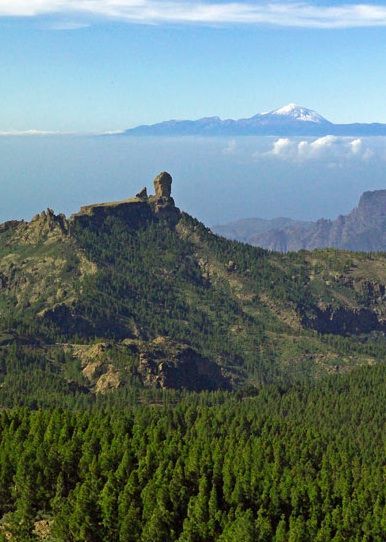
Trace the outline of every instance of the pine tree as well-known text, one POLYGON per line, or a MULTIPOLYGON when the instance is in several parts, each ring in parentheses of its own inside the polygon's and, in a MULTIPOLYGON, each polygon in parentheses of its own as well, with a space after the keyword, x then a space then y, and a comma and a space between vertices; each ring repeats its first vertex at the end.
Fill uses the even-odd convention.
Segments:
POLYGON ((113 541, 118 539, 118 490, 116 481, 114 475, 110 475, 99 496, 99 505, 101 512, 103 531, 103 537, 104 539, 113 541))
POLYGON ((244 512, 238 512, 234 521, 229 524, 225 527, 223 532, 218 539, 218 542, 236 542, 240 541, 245 542, 256 542, 258 534, 256 529, 252 511, 249 510, 244 512))

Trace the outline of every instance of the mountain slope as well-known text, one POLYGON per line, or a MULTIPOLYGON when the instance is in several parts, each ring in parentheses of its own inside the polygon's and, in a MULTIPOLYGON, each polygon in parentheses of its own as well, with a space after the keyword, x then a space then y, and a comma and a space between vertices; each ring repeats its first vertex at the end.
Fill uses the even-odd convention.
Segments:
MULTIPOLYGON (((317 377, 324 373, 349 370, 356 365, 373 364, 385 357, 386 306, 384 302, 386 278, 386 257, 330 251, 280 255, 218 237, 200 223, 176 208, 170 195, 141 196, 122 202, 88 206, 69 219, 46 212, 29 222, 14 222, 1 226, 0 351, 3 369, 0 398, 24 393, 19 374, 27 375, 38 359, 46 359, 34 377, 37 381, 47 374, 79 393, 96 393, 147 386, 202 389, 223 389, 317 377), (194 371, 194 385, 185 378, 186 366, 194 371), (14 348, 18 349, 21 366, 15 371, 14 348)), ((53 391, 60 385, 52 383, 53 391)))
POLYGON ((257 114, 249 118, 235 120, 231 119, 222 120, 218 117, 209 117, 196 120, 171 120, 151 125, 143 125, 128 129, 120 134, 124 136, 136 135, 141 136, 145 135, 154 136, 181 136, 185 135, 196 136, 232 136, 253 135, 288 136, 324 136, 328 135, 347 136, 373 136, 386 135, 386 124, 362 124, 358 123, 350 124, 335 124, 329 121, 313 110, 291 103, 283 107, 269 112, 257 114))
POLYGON ((335 220, 321 219, 313 223, 299 221, 285 222, 286 218, 263 222, 263 229, 257 219, 253 219, 216 227, 214 231, 231 239, 242 241, 271 250, 282 252, 331 247, 348 250, 372 252, 377 251, 386 251, 386 189, 369 192, 365 192, 361 197, 357 208, 345 216, 340 216, 335 220))

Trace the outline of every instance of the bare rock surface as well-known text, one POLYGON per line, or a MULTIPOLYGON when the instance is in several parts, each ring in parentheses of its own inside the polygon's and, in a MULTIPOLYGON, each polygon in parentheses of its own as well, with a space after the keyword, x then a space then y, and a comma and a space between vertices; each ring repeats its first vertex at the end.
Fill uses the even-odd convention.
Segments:
POLYGON ((155 177, 154 181, 155 194, 156 198, 171 198, 171 192, 172 178, 170 174, 166 172, 162 172, 155 177))
POLYGON ((139 372, 145 384, 163 388, 186 389, 194 391, 224 389, 231 389, 230 380, 224 375, 220 367, 212 361, 202 356, 188 345, 178 343, 166 337, 158 337, 151 342, 143 346, 140 353, 139 372))

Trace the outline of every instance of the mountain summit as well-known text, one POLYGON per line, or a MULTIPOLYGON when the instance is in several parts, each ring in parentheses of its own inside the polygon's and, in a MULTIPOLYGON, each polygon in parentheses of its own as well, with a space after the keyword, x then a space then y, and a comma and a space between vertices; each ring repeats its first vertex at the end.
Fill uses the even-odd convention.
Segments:
POLYGON ((286 136, 319 137, 328 135, 345 136, 386 136, 386 124, 375 123, 371 124, 334 124, 314 110, 292 103, 268 112, 259 113, 251 117, 236 120, 232 119, 223 120, 217 116, 207 117, 196 120, 170 120, 151 125, 143 125, 121 132, 121 136, 243 136, 249 135, 264 136, 286 136))
POLYGON ((286 118, 290 120, 305 122, 320 123, 325 123, 332 124, 315 111, 293 103, 287 105, 280 108, 267 113, 263 113, 257 116, 262 117, 278 117, 282 119, 286 118))

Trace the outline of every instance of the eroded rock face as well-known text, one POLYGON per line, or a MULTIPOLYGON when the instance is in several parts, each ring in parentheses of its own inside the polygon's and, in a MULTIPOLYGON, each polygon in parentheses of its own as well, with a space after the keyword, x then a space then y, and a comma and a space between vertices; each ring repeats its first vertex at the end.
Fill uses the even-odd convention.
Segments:
POLYGON ((137 193, 135 197, 120 201, 93 204, 81 207, 80 211, 72 216, 70 222, 73 225, 79 224, 83 226, 94 225, 98 227, 109 217, 115 217, 124 222, 131 228, 143 227, 147 223, 162 218, 168 219, 172 224, 177 222, 181 212, 176 207, 171 194, 172 176, 166 172, 162 172, 154 179, 155 195, 148 196, 146 187, 137 193))
POLYGON ((375 312, 367 308, 359 308, 351 309, 347 307, 339 307, 335 308, 328 306, 324 308, 314 307, 312 315, 303 315, 302 322, 304 326, 315 330, 323 334, 352 335, 356 335, 368 333, 375 331, 386 332, 386 323, 380 320, 375 312))
POLYGON ((0 233, 5 232, 10 230, 14 230, 20 225, 24 223, 23 221, 14 220, 10 220, 0 224, 0 233))
POLYGON ((234 383, 234 376, 230 372, 226 372, 216 363, 201 355, 188 345, 174 341, 167 337, 161 336, 149 342, 136 339, 125 339, 119 344, 109 342, 99 343, 92 345, 75 345, 71 347, 73 356, 80 361, 82 373, 88 382, 90 391, 97 394, 116 389, 124 385, 129 373, 142 381, 144 386, 166 389, 183 389, 194 391, 230 390, 234 383), (120 365, 115 364, 118 356, 120 360, 120 365))
POLYGON ((222 372, 221 368, 214 362, 202 356, 196 351, 187 345, 180 344, 173 341, 166 337, 158 337, 146 346, 140 353, 139 372, 144 384, 161 388, 186 389, 193 391, 228 389, 232 388, 231 387, 229 380, 222 372))
POLYGON ((98 227, 104 223, 108 218, 112 217, 117 218, 126 224, 131 228, 137 228, 153 220, 154 216, 151 207, 145 198, 136 197, 126 200, 116 202, 96 204, 81 207, 80 211, 71 217, 71 223, 73 226, 80 225, 84 227, 94 226, 98 227))
POLYGON ((145 186, 143 189, 139 191, 136 195, 136 198, 142 199, 146 199, 148 198, 147 189, 145 186))
POLYGON ((251 244, 271 250, 283 252, 294 251, 305 249, 310 250, 327 247, 356 251, 386 251, 386 190, 367 191, 361 196, 358 206, 347 215, 341 216, 334 220, 321 219, 313 223, 301 222, 290 224, 282 228, 275 228, 250 236, 248 240, 251 244))
POLYGON ((154 181, 155 194, 156 198, 171 198, 171 192, 172 178, 170 174, 166 172, 162 172, 155 177, 154 181))
POLYGON ((73 355, 81 361, 82 371, 83 375, 90 384, 90 389, 97 394, 103 394, 120 387, 122 382, 119 370, 110 362, 110 358, 113 353, 112 345, 108 343, 98 343, 91 346, 79 346, 74 348, 73 355))
POLYGON ((179 210, 175 206, 174 200, 171 196, 171 192, 172 178, 170 174, 166 172, 163 172, 154 178, 155 196, 151 197, 151 202, 154 213, 158 216, 166 219, 172 222, 176 222, 180 214, 179 210))
POLYGON ((68 222, 64 214, 56 215, 52 209, 47 209, 34 217, 30 222, 20 221, 22 222, 12 221, 5 224, 6 229, 13 229, 15 238, 22 244, 36 244, 39 242, 55 242, 59 239, 68 235, 68 222))
POLYGON ((121 380, 119 371, 111 364, 107 365, 106 373, 102 374, 96 383, 95 388, 95 394, 104 394, 112 390, 118 389, 121 385, 121 380))

